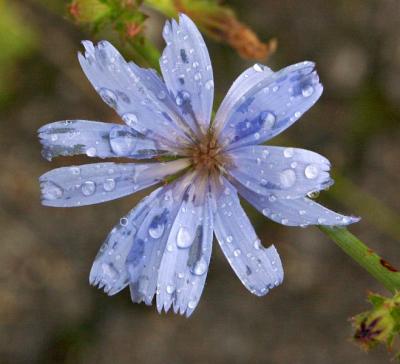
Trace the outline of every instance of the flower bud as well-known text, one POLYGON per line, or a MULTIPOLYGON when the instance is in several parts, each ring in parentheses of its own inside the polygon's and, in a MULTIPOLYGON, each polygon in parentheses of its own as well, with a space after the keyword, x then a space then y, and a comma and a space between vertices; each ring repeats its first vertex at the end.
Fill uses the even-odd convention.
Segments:
POLYGON ((73 0, 69 7, 69 12, 72 17, 77 21, 81 23, 95 23, 99 21, 103 18, 110 13, 110 8, 102 2, 98 0, 73 0))

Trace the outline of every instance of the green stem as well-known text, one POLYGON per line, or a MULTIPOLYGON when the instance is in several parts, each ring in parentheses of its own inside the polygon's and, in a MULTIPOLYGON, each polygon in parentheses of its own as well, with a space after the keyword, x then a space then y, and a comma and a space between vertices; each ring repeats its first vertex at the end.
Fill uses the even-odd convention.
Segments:
POLYGON ((400 290, 400 273, 386 261, 371 249, 367 247, 364 243, 348 231, 346 228, 340 227, 331 228, 319 226, 319 229, 335 242, 342 250, 361 266, 387 289, 393 293, 400 290))

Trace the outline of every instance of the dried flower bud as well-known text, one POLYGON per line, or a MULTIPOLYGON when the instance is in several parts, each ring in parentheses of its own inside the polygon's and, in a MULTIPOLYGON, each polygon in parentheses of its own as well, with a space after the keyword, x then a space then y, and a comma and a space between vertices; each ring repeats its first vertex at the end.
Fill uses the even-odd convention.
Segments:
POLYGON ((84 23, 95 23, 99 21, 110 13, 110 8, 102 2, 98 0, 73 0, 69 7, 69 13, 77 22, 84 23))

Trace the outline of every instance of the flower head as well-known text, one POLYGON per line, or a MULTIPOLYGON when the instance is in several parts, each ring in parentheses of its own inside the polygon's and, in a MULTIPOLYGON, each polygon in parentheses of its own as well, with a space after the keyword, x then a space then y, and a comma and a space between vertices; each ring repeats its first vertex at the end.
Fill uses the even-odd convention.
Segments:
POLYGON ((79 60, 86 75, 104 101, 120 115, 126 125, 80 120, 61 121, 45 125, 39 131, 45 157, 49 160, 55 156, 82 154, 98 158, 121 157, 134 159, 133 163, 98 163, 54 169, 41 176, 42 203, 47 206, 70 207, 99 203, 125 196, 150 186, 163 183, 124 217, 109 234, 94 262, 90 275, 90 282, 112 295, 129 285, 132 301, 150 304, 156 295, 157 309, 168 311, 172 306, 174 311, 189 316, 197 305, 203 289, 210 260, 214 234, 234 271, 248 290, 260 297, 283 281, 282 263, 274 246, 263 247, 239 202, 238 193, 263 214, 276 222, 289 226, 326 225, 344 225, 355 222, 356 218, 343 216, 329 210, 307 198, 307 194, 327 188, 332 182, 329 172, 330 162, 320 155, 303 149, 274 147, 261 145, 290 126, 317 101, 323 90, 312 62, 302 62, 275 72, 264 66, 257 64, 243 72, 234 83, 211 122, 214 87, 212 67, 204 40, 193 22, 181 14, 179 24, 173 20, 165 25, 163 34, 167 44, 160 61, 163 80, 153 70, 143 69, 131 62, 126 62, 110 43, 103 41, 96 46, 84 40, 85 54, 79 54, 79 60))

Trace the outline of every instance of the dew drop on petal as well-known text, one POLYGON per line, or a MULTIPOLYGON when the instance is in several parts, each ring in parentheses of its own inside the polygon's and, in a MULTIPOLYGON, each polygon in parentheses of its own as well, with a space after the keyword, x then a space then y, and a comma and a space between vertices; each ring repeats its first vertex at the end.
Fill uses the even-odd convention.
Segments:
POLYGON ((258 250, 261 249, 261 243, 260 239, 256 239, 253 244, 254 249, 258 250))
POLYGON ((136 139, 133 134, 129 133, 120 126, 115 126, 117 127, 112 128, 109 135, 110 143, 111 148, 114 153, 119 156, 128 156, 134 151, 136 144, 136 139))
POLYGON ((253 69, 257 72, 263 72, 263 66, 257 63, 253 65, 253 69))
POLYGON ((190 309, 194 309, 196 306, 197 302, 193 300, 192 300, 188 302, 188 308, 190 309))
POLYGON ((116 108, 117 102, 117 98, 116 94, 112 91, 108 89, 104 88, 103 88, 101 89, 100 89, 99 93, 101 97, 106 104, 111 107, 116 108))
POLYGON ((103 186, 104 190, 108 192, 113 191, 116 185, 116 184, 115 180, 113 178, 109 178, 104 181, 103 186))
POLYGON ((164 231, 165 227, 163 223, 161 222, 157 222, 157 220, 154 224, 154 220, 149 229, 149 234, 153 239, 157 239, 161 237, 164 231))
POLYGON ((239 249, 235 249, 233 252, 234 256, 237 257, 241 255, 241 250, 239 249))
POLYGON ((208 90, 210 90, 214 88, 214 81, 212 80, 208 80, 205 84, 205 88, 208 90))
POLYGON ((318 224, 320 224, 320 225, 325 223, 326 221, 326 219, 321 217, 320 216, 317 220, 318 224))
POLYGON ((191 246, 193 242, 193 237, 189 230, 188 229, 184 227, 180 227, 177 234, 177 246, 180 248, 187 248, 191 246))
POLYGON ((314 87, 311 85, 307 85, 302 89, 302 93, 303 97, 309 97, 313 94, 314 90, 314 87))
POLYGON ((277 199, 278 198, 274 195, 272 194, 268 196, 268 200, 271 202, 275 202, 277 199))
POLYGON ((226 240, 229 244, 230 243, 233 241, 233 237, 230 235, 229 234, 226 238, 226 240))
POLYGON ((168 294, 172 294, 175 290, 175 287, 172 285, 167 285, 166 287, 166 291, 168 294))
POLYGON ((295 172, 291 169, 286 169, 286 170, 281 171, 279 176, 282 187, 287 188, 291 187, 295 184, 296 180, 296 176, 295 172))
POLYGON ((86 149, 86 154, 88 157, 92 157, 96 156, 96 152, 97 152, 95 147, 90 147, 86 149))
POLYGON ((262 127, 265 129, 269 129, 273 128, 274 125, 276 120, 276 116, 271 112, 267 111, 269 112, 263 112, 261 116, 262 118, 262 127))
POLYGON ((208 266, 206 260, 202 257, 195 263, 195 264, 192 269, 192 273, 198 276, 202 275, 207 272, 208 266))
POLYGON ((283 152, 285 158, 289 158, 293 157, 294 153, 294 149, 292 148, 285 148, 283 152))
POLYGON ((96 184, 92 181, 85 181, 81 186, 81 190, 83 195, 88 196, 93 195, 96 189, 96 184))
POLYGON ((123 226, 127 226, 128 224, 128 219, 125 217, 124 217, 120 219, 120 225, 123 226))
POLYGON ((318 168, 316 165, 310 164, 308 165, 307 165, 304 171, 305 176, 309 179, 314 179, 318 176, 319 172, 318 168))

